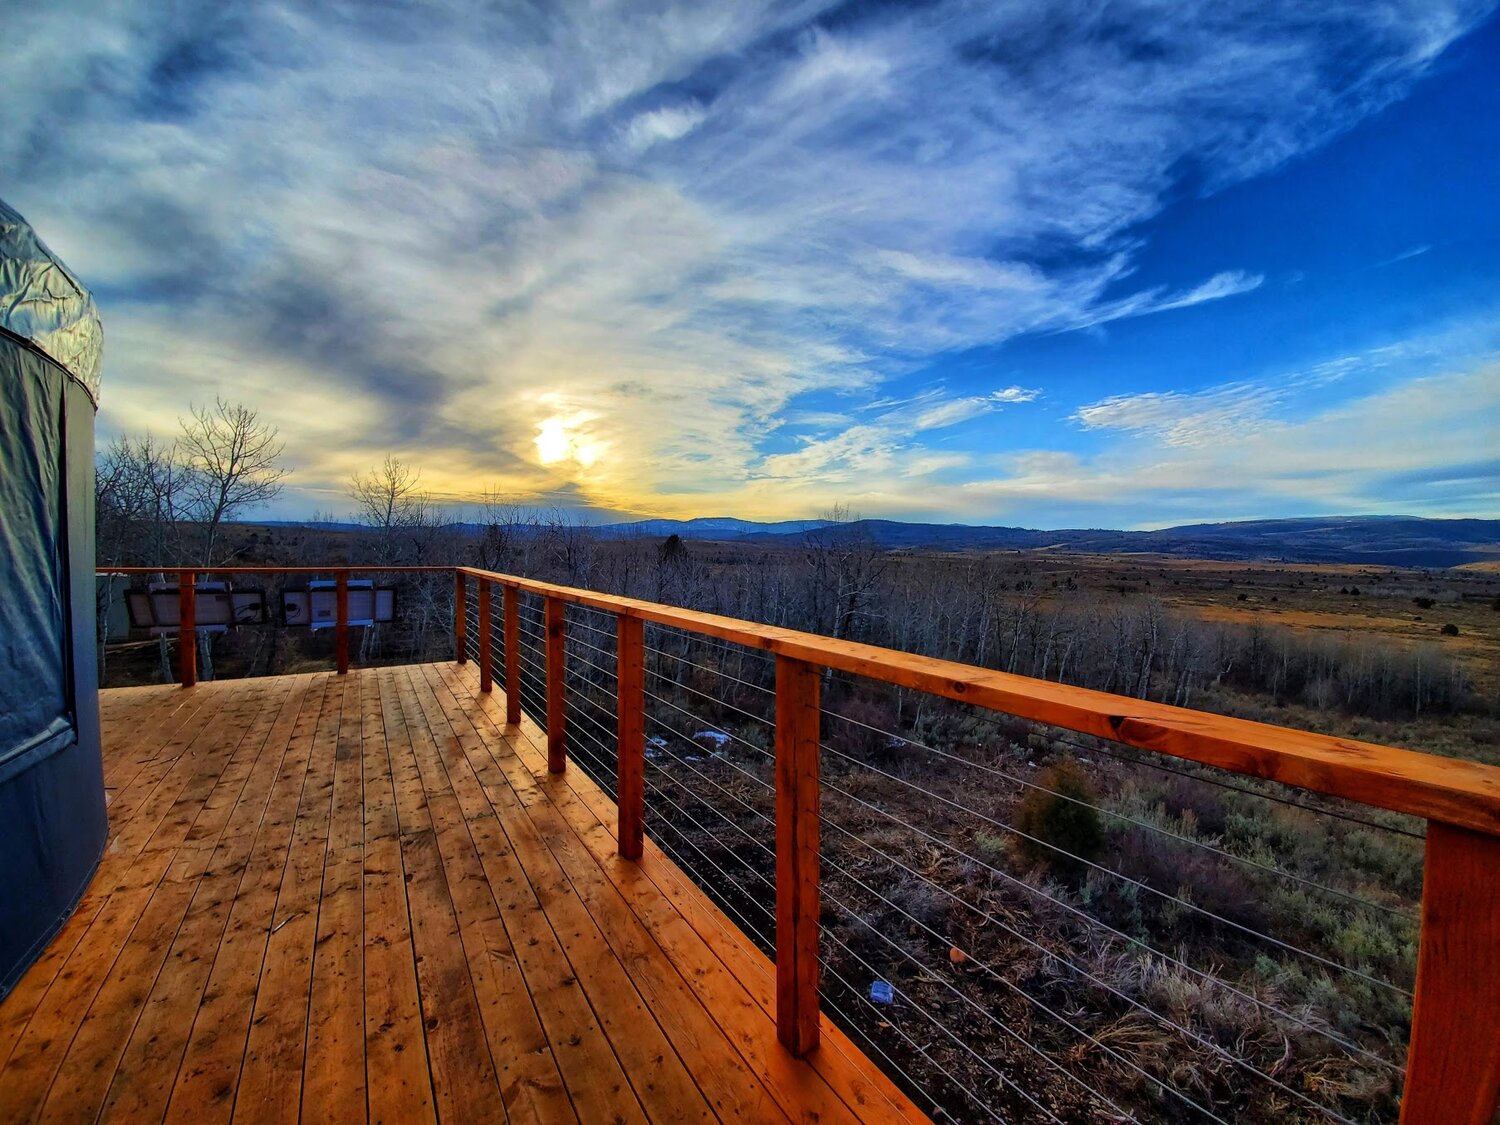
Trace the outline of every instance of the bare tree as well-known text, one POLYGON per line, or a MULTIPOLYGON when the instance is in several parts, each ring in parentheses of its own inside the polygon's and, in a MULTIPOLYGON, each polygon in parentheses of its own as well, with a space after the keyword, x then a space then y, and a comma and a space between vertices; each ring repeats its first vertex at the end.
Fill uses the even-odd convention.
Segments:
POLYGON ((507 571, 524 574, 530 573, 531 555, 537 539, 537 518, 535 513, 496 487, 489 487, 482 493, 477 509, 478 537, 470 549, 476 566, 486 570, 507 571))
POLYGON ((841 639, 853 637, 873 613, 873 602, 888 566, 889 559, 866 529, 858 526, 860 516, 840 503, 824 515, 826 525, 805 534, 804 541, 810 569, 808 586, 809 614, 814 629, 841 639))
POLYGON ((200 526, 203 537, 202 565, 213 565, 221 526, 246 511, 273 500, 281 491, 281 482, 289 471, 279 464, 285 446, 277 439, 277 430, 261 420, 255 410, 217 398, 212 407, 191 407, 190 418, 182 421, 183 434, 179 444, 189 474, 188 485, 191 518, 200 526))
POLYGON ((382 463, 367 474, 352 474, 349 493, 356 506, 356 519, 377 532, 377 561, 391 566, 406 560, 403 556, 419 562, 435 526, 431 496, 420 488, 421 470, 388 453, 382 463))
POLYGON ((164 445, 149 434, 137 439, 120 435, 96 458, 97 555, 102 564, 168 566, 180 561, 180 525, 188 499, 188 473, 176 445, 164 445))

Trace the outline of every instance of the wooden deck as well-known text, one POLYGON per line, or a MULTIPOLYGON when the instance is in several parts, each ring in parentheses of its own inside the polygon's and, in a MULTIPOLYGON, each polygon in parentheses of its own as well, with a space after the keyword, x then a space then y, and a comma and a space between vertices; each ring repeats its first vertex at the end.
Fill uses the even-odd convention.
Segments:
POLYGON ((111 838, 99 871, 73 918, 0 1006, 0 1119, 159 1121, 429 1121, 925 1120, 921 1113, 841 1034, 824 1023, 823 1045, 804 1062, 789 1057, 776 1041, 774 968, 650 841, 639 864, 615 856, 615 805, 577 770, 549 777, 544 735, 530 723, 506 730, 502 695, 481 696, 472 667, 440 664, 102 692, 111 838))

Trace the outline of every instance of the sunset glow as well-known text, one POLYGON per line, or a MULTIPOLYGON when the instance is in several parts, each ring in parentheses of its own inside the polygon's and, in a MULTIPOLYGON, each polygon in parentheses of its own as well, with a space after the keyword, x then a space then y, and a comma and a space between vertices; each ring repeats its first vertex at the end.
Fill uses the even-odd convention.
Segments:
POLYGON ((594 516, 647 514, 806 518, 842 501, 871 516, 983 523, 1112 526, 1341 512, 1490 516, 1500 507, 1500 220, 1489 188, 1500 179, 1500 31, 1487 5, 1445 0, 1227 11, 1210 3, 1120 9, 1103 21, 1091 6, 671 4, 544 5, 529 18, 452 1, 413 9, 190 5, 170 16, 138 0, 78 20, 65 6, 38 5, 7 31, 6 197, 94 289, 107 331, 101 435, 166 429, 194 402, 222 394, 254 406, 282 432, 293 471, 274 516, 340 508, 349 472, 398 455, 453 502, 495 489, 594 516))

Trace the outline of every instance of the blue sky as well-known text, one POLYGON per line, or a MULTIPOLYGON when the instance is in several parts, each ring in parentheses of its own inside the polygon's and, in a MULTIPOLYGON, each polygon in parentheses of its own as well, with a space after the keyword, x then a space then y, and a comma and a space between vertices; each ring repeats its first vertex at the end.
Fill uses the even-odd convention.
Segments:
POLYGON ((392 452, 421 467, 427 487, 458 504, 486 490, 598 514, 802 518, 843 502, 870 516, 1044 526, 1144 527, 1205 520, 1354 512, 1500 516, 1500 24, 1485 3, 1009 4, 919 4, 313 4, 28 6, 10 14, 0 56, 14 94, 0 148, 0 191, 96 292, 107 331, 101 433, 171 431, 188 404, 223 394, 255 406, 281 430, 295 474, 275 516, 344 509, 347 478, 392 452))

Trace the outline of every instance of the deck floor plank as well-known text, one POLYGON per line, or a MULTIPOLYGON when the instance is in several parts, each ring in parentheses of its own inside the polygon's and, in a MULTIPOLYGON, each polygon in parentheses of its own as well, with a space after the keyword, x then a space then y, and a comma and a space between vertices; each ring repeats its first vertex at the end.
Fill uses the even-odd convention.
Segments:
POLYGON ((190 785, 177 802, 198 813, 182 834, 182 841, 166 874, 155 890, 83 1019, 59 1070, 63 1077, 49 1093, 44 1120, 71 1122, 95 1119, 106 1096, 121 1057, 180 930, 196 892, 202 886, 208 866, 246 786, 263 745, 279 714, 273 706, 262 706, 242 730, 243 734, 207 797, 190 785))
POLYGON ((336 735, 332 805, 317 919, 303 1083, 302 1116, 305 1121, 364 1122, 367 1112, 363 984, 364 855, 362 722, 362 678, 346 677, 342 686, 341 721, 336 735))
POLYGON ((435 749, 444 732, 429 725, 425 713, 402 713, 410 730, 445 866, 482 1020, 508 1115, 512 1121, 578 1122, 578 1117, 564 1083, 551 1044, 530 997, 515 952, 484 870, 479 842, 475 841, 449 771, 435 749))
POLYGON ((285 699, 206 871, 123 1053, 104 1103, 104 1115, 124 1120, 158 1121, 164 1114, 192 1025, 183 1015, 199 1005, 252 849, 263 824, 267 803, 302 707, 317 705, 318 695, 312 692, 314 681, 300 676, 285 699))
MULTIPOLYGON (((717 1014, 728 1019, 747 1000, 774 1019, 775 969, 738 927, 648 839, 641 863, 621 863, 615 853, 617 824, 613 802, 577 770, 565 773, 572 794, 557 791, 552 798, 580 824, 580 833, 606 874, 621 884, 638 913, 671 938, 663 943, 681 966, 694 966, 693 984, 708 987, 726 983, 702 961, 704 953, 722 962, 734 987, 718 992, 708 1006, 717 1014), (679 944, 684 924, 696 935, 679 944)), ((912 1105, 888 1077, 866 1061, 857 1046, 825 1017, 822 1029, 823 1047, 807 1060, 852 1111, 865 1120, 910 1121, 912 1105)), ((519 729, 503 727, 504 698, 486 699, 477 692, 477 677, 449 665, 434 665, 432 669, 468 698, 472 716, 480 716, 539 774, 545 767, 546 733, 526 716, 519 729)), ((740 1041, 748 1050, 747 1057, 768 1076, 787 1076, 789 1097, 815 1100, 820 1091, 807 1087, 805 1068, 793 1063, 780 1048, 771 1024, 768 1039, 765 1021, 751 1018, 740 1041)))
POLYGON ((492 759, 480 760, 476 775, 507 836, 509 843, 572 968, 563 979, 564 986, 581 988, 648 1117, 657 1120, 713 1120, 716 1116, 608 943, 547 848, 527 806, 492 759))
POLYGON ((775 1040, 773 966, 651 842, 639 864, 615 855, 614 804, 576 767, 559 776, 546 773, 545 734, 532 721, 506 727, 502 693, 480 694, 474 668, 443 664, 302 675, 102 692, 112 838, 79 909, 0 1006, 0 1119, 15 1120, 329 1121, 923 1121, 922 1115, 849 1041, 825 1024, 823 1049, 795 1060, 775 1040))
POLYGON ((580 990, 566 951, 548 920, 543 906, 510 844, 503 825, 477 779, 470 770, 452 770, 449 777, 480 859, 481 867, 499 911, 516 964, 578 1116, 583 1121, 646 1121, 646 1116, 586 997, 580 990))
POLYGON ((365 786, 364 859, 364 970, 367 1103, 371 1122, 398 1124, 437 1121, 419 998, 405 877, 402 863, 400 833, 387 733, 399 719, 383 712, 380 687, 372 674, 365 676, 361 723, 365 786))
POLYGON ((199 1125, 206 1121, 226 1121, 231 1117, 276 899, 281 883, 296 814, 308 771, 313 736, 328 693, 327 681, 318 684, 299 714, 273 783, 262 826, 231 908, 180 1064, 164 1120, 199 1125))
POLYGON ((266 939, 264 957, 231 1118, 237 1122, 296 1122, 300 1116, 301 1082, 294 1078, 303 1072, 311 992, 311 980, 331 818, 337 741, 342 714, 343 695, 338 684, 329 685, 310 748, 310 756, 282 879, 266 939))
MULTIPOLYGON (((723 1119, 774 1122, 788 1119, 756 1073, 746 1062, 668 957, 611 883, 606 881, 576 833, 576 825, 566 820, 552 800, 552 791, 567 784, 562 778, 548 778, 523 790, 515 784, 527 767, 514 756, 503 767, 522 797, 536 827, 574 891, 617 956, 646 1005, 677 1049, 696 1063, 695 1076, 717 1115, 723 1119)), ((484 738, 447 683, 434 673, 427 676, 431 697, 454 732, 454 738, 466 755, 491 756, 484 738)))
POLYGON ((379 678, 383 711, 397 719, 389 742, 400 830, 401 853, 407 883, 422 1010, 438 1116, 442 1119, 504 1120, 506 1113, 459 929, 459 924, 430 809, 433 798, 443 796, 426 788, 418 766, 409 711, 411 704, 401 686, 401 669, 383 670, 379 678))
POLYGON ((39 1112, 81 1025, 135 928, 147 911, 176 856, 173 844, 181 845, 220 776, 229 768, 231 753, 213 753, 216 735, 225 734, 235 746, 253 715, 266 689, 259 686, 241 695, 234 706, 218 712, 185 742, 177 735, 181 756, 152 786, 151 798, 140 805, 138 830, 110 842, 88 896, 100 894, 107 898, 84 937, 75 947, 30 1018, 0 1076, 0 1105, 24 1120, 39 1112), (152 839, 158 844, 147 853, 143 848, 152 839))

